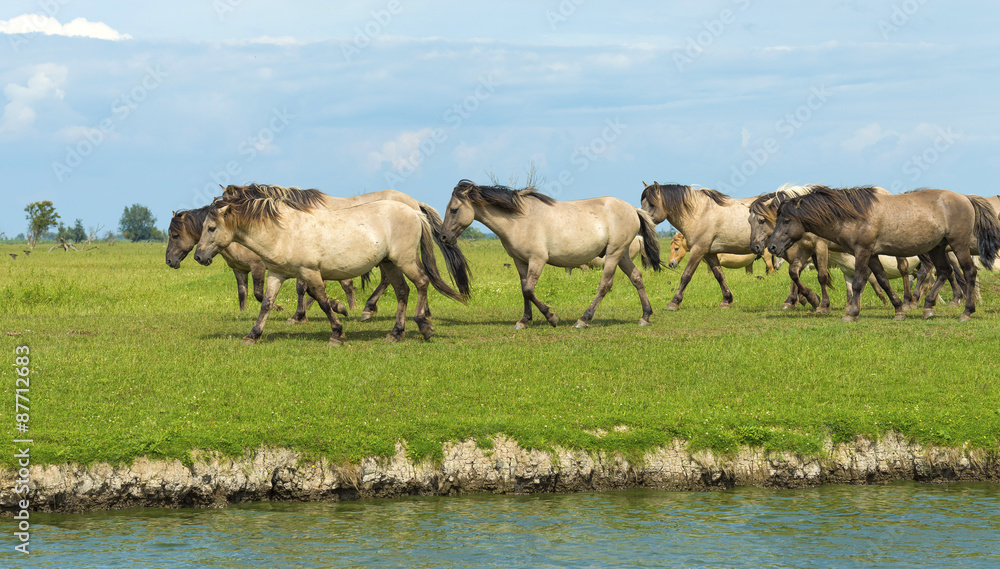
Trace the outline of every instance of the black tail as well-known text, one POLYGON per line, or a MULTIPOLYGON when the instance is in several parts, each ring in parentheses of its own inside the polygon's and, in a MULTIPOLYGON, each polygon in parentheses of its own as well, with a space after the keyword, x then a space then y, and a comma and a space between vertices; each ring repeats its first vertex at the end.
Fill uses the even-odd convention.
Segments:
POLYGON ((361 289, 362 291, 366 290, 371 281, 371 270, 362 275, 361 280, 361 289))
POLYGON ((434 239, 432 230, 429 221, 422 224, 423 228, 420 243, 420 250, 422 267, 428 276, 432 285, 440 292, 446 296, 462 303, 466 303, 468 294, 463 294, 455 291, 444 281, 439 272, 436 263, 434 252, 434 239))
POLYGON ((975 222, 974 231, 976 236, 980 259, 984 267, 993 271, 993 264, 1000 246, 1000 220, 989 204, 982 198, 978 196, 968 196, 975 209, 975 222))
POLYGON ((437 212, 429 205, 421 203, 420 208, 430 225, 433 237, 444 257, 449 274, 461 294, 466 297, 471 295, 470 285, 471 277, 471 271, 466 259, 457 244, 446 244, 442 238, 443 221, 437 212))
POLYGON ((660 247, 655 225, 649 215, 644 211, 637 208, 636 210, 639 217, 640 225, 639 235, 643 238, 643 248, 642 263, 645 268, 652 267, 654 271, 661 271, 660 247))

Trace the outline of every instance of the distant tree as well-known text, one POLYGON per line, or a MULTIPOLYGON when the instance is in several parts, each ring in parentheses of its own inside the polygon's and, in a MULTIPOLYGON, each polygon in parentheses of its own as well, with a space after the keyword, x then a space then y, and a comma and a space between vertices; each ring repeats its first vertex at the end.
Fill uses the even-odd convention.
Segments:
POLYGON ((75 221, 74 227, 68 231, 69 235, 69 239, 77 243, 80 243, 87 240, 87 234, 82 224, 82 220, 78 218, 75 221))
POLYGON ((57 225, 59 217, 51 201, 31 202, 25 209, 29 223, 28 234, 28 247, 33 249, 38 239, 44 235, 50 227, 57 225))
POLYGON ((480 230, 474 227, 470 226, 464 230, 465 231, 461 234, 461 238, 471 240, 483 239, 487 236, 480 230))
POLYGON ((130 207, 125 208, 122 216, 120 220, 119 231, 123 237, 133 242, 152 239, 155 228, 156 219, 148 208, 139 204, 134 204, 130 207))

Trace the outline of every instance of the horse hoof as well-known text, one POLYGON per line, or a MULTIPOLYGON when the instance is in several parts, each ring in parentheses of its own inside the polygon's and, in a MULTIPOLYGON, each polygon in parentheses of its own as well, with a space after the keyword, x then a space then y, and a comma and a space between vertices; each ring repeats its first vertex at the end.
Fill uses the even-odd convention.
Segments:
POLYGON ((292 325, 304 323, 308 320, 306 318, 298 319, 294 317, 291 317, 286 320, 286 324, 292 325))
POLYGON ((905 320, 907 316, 905 312, 895 313, 894 320, 897 321, 901 321, 905 320))
POLYGON ((341 302, 337 301, 333 307, 333 311, 343 316, 348 316, 348 311, 347 306, 341 302))
POLYGON ((390 332, 386 337, 385 340, 390 343, 395 343, 403 340, 406 332, 401 332, 397 335, 390 332))
POLYGON ((830 313, 830 309, 828 307, 824 308, 825 307, 821 307, 816 309, 816 314, 823 315, 827 315, 830 313))
POLYGON ((664 308, 665 311, 676 311, 679 309, 679 305, 673 302, 672 302, 667 305, 664 308))
POLYGON ((328 341, 327 346, 330 347, 339 347, 344 345, 344 341, 342 339, 332 338, 328 341))
POLYGON ((559 319, 555 314, 551 314, 547 319, 548 323, 553 327, 556 327, 560 320, 559 319))
POLYGON ((845 315, 844 315, 841 320, 843 322, 856 322, 857 320, 857 316, 845 315))
POLYGON ((934 311, 931 309, 924 309, 923 312, 923 318, 925 319, 929 319, 933 317, 934 317, 934 311))
POLYGON ((783 303, 781 308, 783 311, 787 311, 793 308, 794 305, 790 303, 784 302, 786 303, 783 303))
POLYGON ((646 326, 650 325, 649 319, 643 318, 639 320, 639 326, 646 326))
POLYGON ((430 340, 430 339, 433 335, 433 330, 429 325, 426 329, 422 328, 420 331, 425 341, 426 340, 430 340))
POLYGON ((972 320, 971 315, 970 315, 963 313, 959 318, 960 323, 961 322, 966 322, 972 320))
POLYGON ((253 345, 257 344, 258 340, 258 339, 250 337, 251 336, 247 336, 242 339, 242 345, 246 346, 253 345))
POLYGON ((369 320, 373 317, 375 313, 374 312, 364 311, 361 315, 359 319, 359 321, 364 322, 369 320))
POLYGON ((727 309, 731 307, 733 303, 729 303, 723 302, 720 304, 720 308, 725 309, 727 309))
POLYGON ((522 330, 527 328, 527 327, 526 323, 519 321, 514 326, 514 330, 522 330))
POLYGON ((574 324, 574 328, 581 329, 587 328, 589 326, 586 322, 581 319, 580 319, 574 324))
POLYGON ((284 310, 284 307, 282 305, 276 304, 272 306, 272 310, 276 311, 280 311, 284 310))

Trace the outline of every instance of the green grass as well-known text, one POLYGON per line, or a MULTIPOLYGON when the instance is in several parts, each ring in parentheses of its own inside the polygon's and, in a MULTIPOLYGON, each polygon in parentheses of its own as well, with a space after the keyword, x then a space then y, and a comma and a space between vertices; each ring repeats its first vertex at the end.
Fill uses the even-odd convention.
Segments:
MULTIPOLYGON (((734 270, 726 274, 737 301, 732 309, 719 309, 719 288, 704 268, 698 269, 679 313, 662 311, 678 286, 679 271, 647 272, 644 278, 656 311, 649 327, 636 326, 641 313, 635 291, 620 274, 588 330, 570 328, 592 299, 600 273, 547 268, 536 290, 565 323, 553 330, 537 316, 532 329, 513 331, 523 307, 516 272, 496 240, 463 243, 474 272, 473 298, 466 307, 432 292, 436 337, 423 342, 410 317, 406 342, 385 343, 396 301, 389 291, 374 322, 344 319, 348 345, 328 349, 329 326, 317 307, 310 310, 310 322, 296 327, 284 324, 294 305, 294 285, 286 283, 279 300, 287 309, 272 315, 260 345, 241 346, 259 308, 251 298, 249 311, 238 312, 233 275, 221 260, 206 269, 187 259, 178 271, 164 265, 164 244, 115 244, 82 253, 38 250, 29 256, 8 257, 23 246, 0 246, 0 343, 6 359, 2 413, 10 441, 21 436, 14 431, 14 349, 21 344, 31 347, 30 423, 32 463, 126 461, 142 455, 189 459, 191 449, 212 449, 236 455, 268 444, 338 461, 390 454, 401 440, 414 458, 440 458, 443 442, 473 438, 488 448, 492 435, 505 434, 525 446, 617 450, 633 456, 682 436, 691 447, 726 452, 743 445, 816 454, 827 437, 843 441, 893 430, 927 443, 996 449, 1000 440, 1000 277, 982 271, 982 301, 972 323, 958 323, 959 307, 940 307, 934 320, 892 321, 892 311, 866 290, 858 323, 842 324, 843 284, 837 281, 831 316, 817 316, 801 308, 785 313, 778 308, 788 292, 787 272, 760 279, 734 270)), ((12 449, 0 462, 13 467, 12 449)))

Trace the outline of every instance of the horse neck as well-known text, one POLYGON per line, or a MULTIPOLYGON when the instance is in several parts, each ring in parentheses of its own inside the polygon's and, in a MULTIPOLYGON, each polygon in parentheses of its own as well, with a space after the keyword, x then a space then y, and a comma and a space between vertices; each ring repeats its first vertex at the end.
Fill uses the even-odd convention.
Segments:
POLYGON ((509 235, 519 233, 521 228, 526 221, 526 214, 529 207, 527 203, 524 204, 525 211, 521 213, 513 212, 490 205, 486 205, 472 204, 475 214, 474 218, 488 228, 496 235, 502 239, 509 235))
POLYGON ((283 248, 284 240, 288 235, 287 231, 277 230, 263 225, 255 227, 237 227, 233 229, 233 242, 242 245, 264 260, 274 259, 279 256, 283 248))

